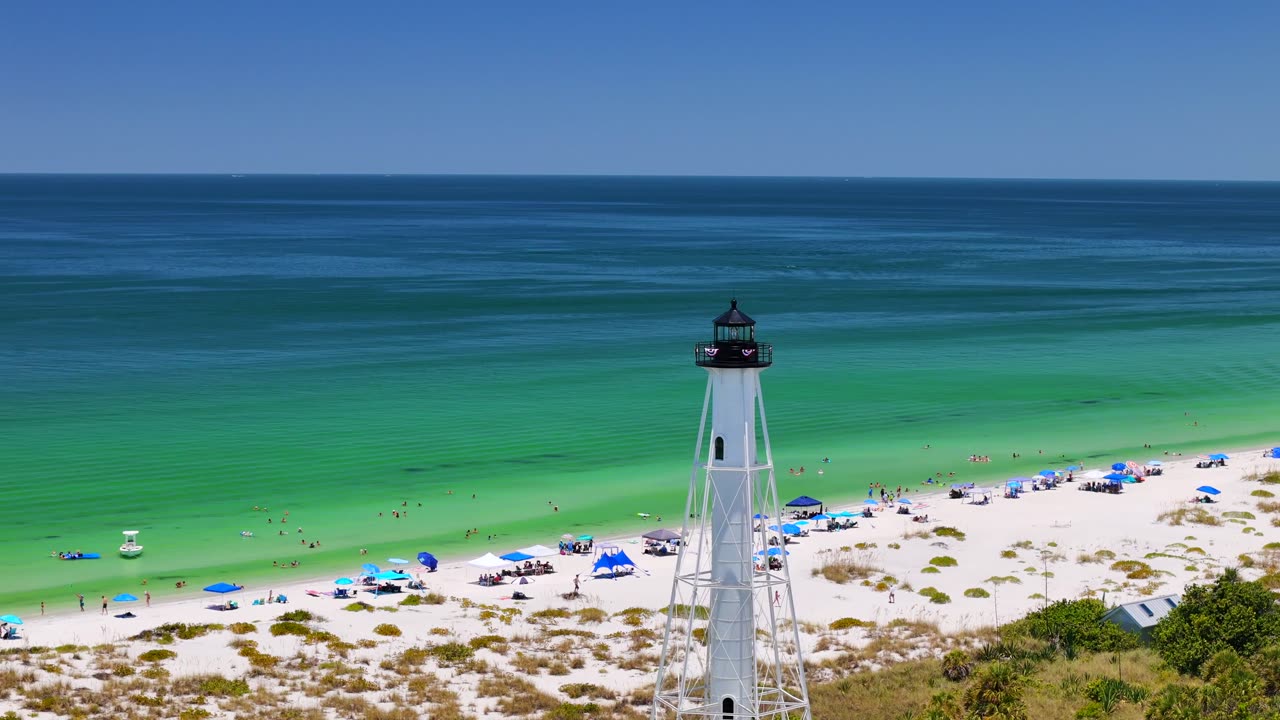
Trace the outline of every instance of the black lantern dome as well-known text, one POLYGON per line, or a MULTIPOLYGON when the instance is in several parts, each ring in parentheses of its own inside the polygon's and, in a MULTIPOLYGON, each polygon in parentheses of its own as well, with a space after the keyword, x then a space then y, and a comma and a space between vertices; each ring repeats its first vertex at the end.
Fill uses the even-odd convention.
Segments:
POLYGON ((699 342, 695 347, 695 363, 699 366, 728 368, 751 367, 769 367, 772 362, 772 345, 757 343, 755 337, 755 321, 737 308, 737 300, 733 299, 728 310, 713 320, 714 338, 711 342, 699 342))

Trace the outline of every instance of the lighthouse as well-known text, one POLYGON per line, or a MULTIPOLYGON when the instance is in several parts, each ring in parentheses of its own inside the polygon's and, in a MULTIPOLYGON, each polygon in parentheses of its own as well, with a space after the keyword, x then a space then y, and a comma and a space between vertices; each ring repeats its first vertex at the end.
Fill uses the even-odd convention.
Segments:
POLYGON ((775 478, 759 375, 772 364, 772 345, 757 343, 754 321, 738 308, 736 298, 727 310, 713 320, 713 339, 695 344, 694 363, 708 372, 687 501, 681 547, 678 555, 655 690, 652 719, 715 718, 723 720, 754 718, 811 718, 775 478))

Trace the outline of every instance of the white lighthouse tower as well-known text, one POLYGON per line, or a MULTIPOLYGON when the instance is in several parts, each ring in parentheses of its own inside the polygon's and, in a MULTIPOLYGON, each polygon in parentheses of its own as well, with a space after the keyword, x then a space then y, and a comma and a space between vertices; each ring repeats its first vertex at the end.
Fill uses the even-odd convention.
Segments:
POLYGON ((715 319, 713 340, 695 345, 695 364, 709 371, 688 497, 682 546, 678 557, 655 692, 653 719, 714 718, 721 720, 753 718, 811 718, 792 593, 759 374, 772 364, 772 346, 755 342, 755 321, 739 310, 735 299, 727 311, 715 319), (708 436, 707 410, 712 416, 708 436))

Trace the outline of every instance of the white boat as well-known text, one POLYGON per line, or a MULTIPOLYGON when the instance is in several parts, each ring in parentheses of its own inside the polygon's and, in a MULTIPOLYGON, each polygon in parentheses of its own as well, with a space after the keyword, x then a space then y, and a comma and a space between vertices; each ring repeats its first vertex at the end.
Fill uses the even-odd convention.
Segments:
POLYGON ((119 548, 120 554, 124 557, 136 557, 142 554, 143 550, 143 546, 136 543, 136 537, 140 531, 131 530, 129 531, 122 531, 126 538, 125 542, 119 548))

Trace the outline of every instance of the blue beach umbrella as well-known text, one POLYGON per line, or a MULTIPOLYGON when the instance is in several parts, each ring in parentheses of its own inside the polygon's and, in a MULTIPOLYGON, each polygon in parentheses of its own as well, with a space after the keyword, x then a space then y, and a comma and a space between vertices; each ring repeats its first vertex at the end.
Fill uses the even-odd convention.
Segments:
POLYGON ((1056 470, 1046 469, 1047 470, 1042 470, 1037 474, 1043 477, 1053 477, 1059 474, 1056 470))
POLYGON ((1112 465, 1111 468, 1117 471, 1121 471, 1126 469, 1126 465, 1121 462, 1117 462, 1112 465))
POLYGON ((1228 455, 1221 453, 1215 453, 1208 456, 1210 460, 1225 460, 1230 459, 1228 455))
POLYGON ((782 527, 782 533, 789 535, 799 535, 802 531, 800 527, 794 524, 784 524, 782 527))
POLYGON ((878 501, 869 498, 863 501, 863 505, 875 506, 879 504, 878 501))
POLYGON ((1070 465, 1065 468, 1069 471, 1074 472, 1081 470, 1080 466, 1074 465, 1070 465))
POLYGON ((810 520, 798 520, 793 523, 794 525, 799 526, 806 526, 812 524, 810 520))
POLYGON ((402 565, 407 564, 411 561, 405 559, 399 558, 389 558, 387 562, 397 565, 402 565))
POLYGON ((1016 487, 1020 488, 1022 484, 1020 480, 1012 479, 1007 482, 1006 485, 1008 487, 1016 487))
POLYGON ((222 594, 237 591, 243 588, 240 586, 222 582, 221 582, 210 586, 204 587, 204 591, 222 594))
POLYGON ((753 519, 769 519, 769 516, 766 514, 756 513, 758 514, 753 515, 753 519))
POLYGON ((1110 473, 1112 474, 1105 475, 1104 479, 1116 481, 1122 481, 1126 479, 1132 477, 1128 475, 1120 473, 1110 473))
POLYGON ((112 598, 112 602, 135 602, 139 599, 137 597, 130 594, 124 593, 125 594, 120 594, 112 598))
POLYGON ((438 566, 438 560, 430 553, 425 551, 418 553, 417 558, 421 565, 428 568, 431 571, 435 571, 438 566))
POLYGON ((375 574, 381 571, 379 567, 371 563, 366 563, 361 566, 361 568, 364 572, 368 574, 375 574))
POLYGON ((11 614, 0 616, 0 622, 16 625, 20 625, 24 624, 22 619, 16 616, 11 614))
POLYGON ((343 577, 335 579, 334 584, 342 586, 346 586, 354 584, 354 582, 351 578, 343 577))
POLYGON ((821 520, 826 520, 830 519, 830 516, 821 513, 813 516, 809 519, 816 521, 821 520))
POLYGON ((1214 495, 1219 495, 1221 491, 1211 486, 1201 486, 1197 488, 1197 492, 1203 492, 1207 494, 1214 495))
POLYGON ((767 552, 765 551, 756 551, 755 556, 765 556, 766 554, 771 557, 781 555, 785 553, 785 555, 790 555, 790 551, 784 551, 780 548, 776 547, 770 547, 767 552))

